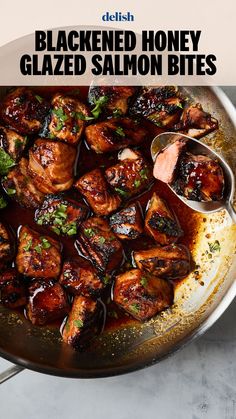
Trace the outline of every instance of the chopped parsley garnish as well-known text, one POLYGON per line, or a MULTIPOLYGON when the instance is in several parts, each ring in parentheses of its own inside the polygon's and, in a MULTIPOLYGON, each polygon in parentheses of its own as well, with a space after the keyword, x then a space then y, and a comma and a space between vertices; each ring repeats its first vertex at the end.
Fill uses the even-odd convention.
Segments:
POLYGON ((128 192, 124 191, 124 190, 119 188, 115 188, 115 191, 121 195, 121 196, 126 197, 128 196, 128 192))
POLYGON ((37 253, 40 254, 42 253, 42 247, 40 245, 36 245, 34 248, 37 253))
POLYGON ((15 163, 13 159, 1 148, 0 149, 0 175, 6 175, 13 166, 15 166, 15 163))
POLYGON ((134 314, 138 314, 140 309, 140 308, 139 304, 135 303, 134 303, 129 306, 131 310, 134 314))
POLYGON ((44 237, 39 238, 41 239, 41 245, 43 249, 47 249, 51 247, 51 243, 44 237))
POLYGON ((103 282, 106 286, 110 281, 110 276, 109 275, 105 275, 102 279, 103 282))
POLYGON ((72 275, 71 274, 70 270, 66 270, 63 272, 63 276, 66 278, 68 278, 72 275))
POLYGON ((32 245, 32 239, 29 239, 29 240, 26 246, 24 248, 23 246, 24 251, 29 251, 32 245))
POLYGON ((68 119, 68 117, 64 112, 62 108, 55 109, 55 107, 52 111, 55 116, 59 119, 55 128, 56 131, 60 131, 63 127, 64 126, 64 122, 68 119))
POLYGON ((220 252, 221 248, 220 243, 218 240, 215 240, 215 241, 211 243, 209 241, 208 243, 209 249, 211 253, 218 252, 220 252))
POLYGON ((93 237, 95 235, 95 231, 91 228, 85 228, 84 231, 85 236, 89 238, 93 237))
POLYGON ((100 244, 104 244, 106 240, 105 239, 105 238, 101 236, 100 238, 99 236, 99 242, 100 244))
POLYGON ((123 111, 122 113, 121 109, 117 108, 116 107, 113 111, 113 117, 117 118, 123 115, 123 111))
POLYGON ((39 216, 36 221, 38 225, 48 225, 52 224, 51 228, 53 232, 57 234, 57 235, 64 234, 68 235, 69 236, 75 235, 77 232, 77 222, 75 221, 67 222, 68 214, 67 215, 67 210, 68 206, 67 205, 62 203, 53 211, 51 212, 47 212, 39 216))
POLYGON ((147 286, 148 281, 146 277, 141 277, 140 283, 145 287, 147 286))
POLYGON ((39 103, 42 103, 43 102, 43 98, 41 96, 37 95, 35 95, 35 97, 39 103))
POLYGON ((122 137, 125 137, 125 133, 123 128, 120 126, 118 126, 115 131, 116 134, 122 137))
POLYGON ((75 115, 77 119, 81 120, 90 121, 88 120, 93 120, 94 118, 95 117, 85 115, 81 112, 76 112, 75 115))
POLYGON ((79 320, 74 320, 73 325, 74 323, 74 327, 75 326, 78 328, 82 328, 84 324, 82 320, 78 319, 79 320))
POLYGON ((143 168, 143 170, 142 168, 140 172, 139 172, 142 179, 144 180, 148 178, 147 176, 148 172, 148 169, 147 168, 143 168))
POLYGON ((141 184, 141 181, 139 180, 135 180, 134 183, 135 188, 139 188, 141 184))
POLYGON ((106 96, 102 96, 97 99, 94 99, 94 107, 91 111, 92 114, 95 119, 98 119, 101 113, 102 113, 102 109, 104 105, 108 102, 109 98, 106 96))
POLYGON ((1 195, 0 197, 0 209, 4 209, 7 205, 7 203, 1 195))
POLYGON ((17 194, 16 193, 16 189, 12 188, 8 188, 7 187, 6 192, 9 196, 17 194))
POLYGON ((22 142, 19 138, 15 138, 14 143, 15 141, 15 147, 17 150, 21 148, 22 146, 22 142))
POLYGON ((183 109, 183 104, 180 102, 176 104, 177 107, 181 109, 183 109))

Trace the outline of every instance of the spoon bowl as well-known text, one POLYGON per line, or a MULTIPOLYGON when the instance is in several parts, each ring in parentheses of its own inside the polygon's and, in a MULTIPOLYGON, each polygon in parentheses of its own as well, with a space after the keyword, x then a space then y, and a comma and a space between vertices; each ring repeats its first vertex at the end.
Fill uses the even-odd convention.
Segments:
POLYGON ((168 183, 169 188, 174 192, 176 196, 188 206, 194 210, 203 213, 211 213, 225 209, 227 210, 233 222, 236 223, 236 213, 232 205, 232 203, 235 187, 235 180, 234 175, 230 167, 224 159, 224 158, 214 151, 208 146, 204 144, 200 141, 180 133, 166 132, 158 135, 153 139, 151 146, 151 153, 154 164, 158 154, 169 145, 182 138, 187 140, 188 151, 196 155, 199 154, 204 155, 213 159, 217 159, 223 171, 225 184, 223 200, 217 201, 196 201, 190 200, 176 193, 176 191, 168 183))

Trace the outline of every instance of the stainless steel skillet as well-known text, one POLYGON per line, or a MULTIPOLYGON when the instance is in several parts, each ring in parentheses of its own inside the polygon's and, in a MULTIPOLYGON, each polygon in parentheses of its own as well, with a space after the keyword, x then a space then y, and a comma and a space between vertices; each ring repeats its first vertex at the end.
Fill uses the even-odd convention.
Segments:
MULTIPOLYGON (((193 253, 194 261, 201 267, 194 272, 176 289, 174 306, 170 309, 155 319, 141 325, 121 325, 119 330, 111 330, 100 337, 88 352, 78 354, 61 344, 60 335, 50 328, 38 329, 1 307, 0 312, 0 355, 22 367, 49 374, 78 378, 102 377, 125 373, 148 366, 159 361, 203 333, 215 322, 228 306, 236 294, 236 229, 225 211, 221 211, 214 214, 202 215, 193 253), (213 252, 209 259, 209 242, 220 241, 220 251, 213 252)), ((199 102, 220 121, 220 130, 204 139, 208 145, 224 156, 236 174, 236 111, 221 90, 216 88, 196 87, 189 87, 186 92, 195 102, 199 102)), ((193 215, 193 224, 196 216, 193 215)))

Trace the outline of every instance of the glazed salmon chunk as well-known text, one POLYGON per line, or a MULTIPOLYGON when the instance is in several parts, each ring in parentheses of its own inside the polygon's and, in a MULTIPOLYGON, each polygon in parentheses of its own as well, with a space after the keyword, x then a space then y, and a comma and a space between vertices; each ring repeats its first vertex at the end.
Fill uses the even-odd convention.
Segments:
POLYGON ((74 260, 69 260, 64 262, 62 270, 59 281, 62 286, 70 293, 76 295, 82 295, 87 296, 98 297, 105 286, 102 280, 92 268, 88 267, 82 267, 78 261, 74 260))
POLYGON ((101 218, 96 217, 92 217, 87 220, 83 222, 80 228, 80 232, 79 236, 77 240, 77 246, 80 251, 86 257, 91 261, 97 271, 101 273, 111 272, 120 266, 123 259, 123 250, 121 242, 119 241, 111 230, 108 221, 101 218))
POLYGON ((92 171, 87 173, 80 178, 75 184, 76 189, 84 196, 95 214, 104 216, 109 214, 115 211, 119 207, 121 203, 121 199, 117 193, 111 191, 109 185, 106 181, 105 177, 100 169, 95 169, 92 171))
POLYGON ((130 119, 132 118, 112 118, 105 121, 100 122, 88 126, 85 131, 86 139, 89 146, 97 153, 104 153, 116 151, 132 145, 139 145, 148 139, 148 131, 143 127, 141 123, 136 120, 130 119))
POLYGON ((190 272, 191 268, 190 257, 190 253, 188 249, 183 245, 174 244, 162 247, 152 247, 146 250, 141 250, 133 252, 133 257, 136 264, 138 268, 145 271, 158 277, 162 277, 166 279, 173 279, 180 278, 186 276, 190 272))
POLYGON ((153 180, 151 166, 141 154, 140 152, 136 151, 126 148, 119 155, 119 163, 106 169, 105 173, 107 181, 114 190, 116 192, 120 195, 121 198, 126 199, 131 197, 140 193, 150 185, 153 180))
POLYGON ((61 262, 60 243, 48 236, 44 236, 28 227, 29 226, 23 226, 20 231, 19 236, 18 250, 16 258, 16 263, 18 271, 22 274, 28 277, 39 278, 57 278, 60 272, 61 266, 61 262))
POLYGON ((178 238, 182 236, 183 232, 176 217, 172 211, 168 207, 164 200, 159 197, 155 192, 149 201, 148 208, 145 219, 145 230, 147 234, 154 238, 155 241, 162 245, 170 244, 178 240, 178 238))
POLYGON ((144 273, 138 269, 133 269, 121 274, 116 277, 113 294, 114 301, 133 317, 141 321, 147 320, 168 307, 173 303, 173 290, 171 284, 163 279, 157 278, 144 273))
POLYGON ((33 282, 29 289, 29 301, 27 307, 27 315, 30 321, 35 325, 42 326, 51 322, 62 319, 67 315, 69 310, 69 306, 66 294, 60 284, 49 281, 39 280, 33 282))
POLYGON ((89 297, 81 296, 76 296, 74 299, 71 311, 65 324, 62 335, 63 341, 78 350, 84 349, 95 336, 99 333, 100 327, 99 323, 102 316, 101 308, 100 304, 89 297))
POLYGON ((20 87, 15 89, 6 95, 0 106, 0 116, 6 125, 8 127, 14 130, 18 133, 23 135, 32 134, 37 134, 42 127, 45 119, 49 111, 49 104, 40 96, 35 93, 31 90, 25 87, 20 87))
POLYGON ((86 122, 90 115, 89 111, 85 104, 78 100, 78 99, 67 96, 60 94, 56 94, 53 98, 52 103, 51 118, 48 127, 49 132, 48 137, 54 139, 58 139, 66 142, 70 144, 75 145, 79 142, 84 130, 86 122))

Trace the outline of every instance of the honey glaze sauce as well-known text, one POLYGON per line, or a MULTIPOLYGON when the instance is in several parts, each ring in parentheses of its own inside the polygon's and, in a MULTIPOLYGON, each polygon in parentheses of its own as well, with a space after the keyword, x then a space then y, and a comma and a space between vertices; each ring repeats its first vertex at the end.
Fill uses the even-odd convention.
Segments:
MULTIPOLYGON (((187 206, 183 204, 169 188, 167 185, 159 181, 155 180, 150 188, 145 192, 124 202, 123 206, 136 202, 140 203, 144 215, 148 202, 155 191, 161 198, 165 199, 169 206, 177 216, 184 234, 177 242, 184 244, 189 247, 190 251, 193 247, 200 220, 196 213, 187 206)), ((1 220, 12 228, 17 240, 17 232, 20 226, 27 225, 44 235, 49 235, 61 242, 63 259, 70 258, 78 260, 82 266, 88 266, 89 262, 78 253, 75 246, 76 236, 70 238, 59 236, 52 232, 46 227, 37 225, 34 220, 34 210, 21 207, 16 201, 11 200, 6 208, 1 211, 1 220)), ((83 138, 80 145, 76 169, 76 178, 93 169, 99 167, 103 170, 117 162, 117 152, 113 153, 99 155, 88 148, 83 138)), ((107 308, 107 313, 105 326, 105 330, 117 328, 128 323, 138 323, 131 316, 124 312, 111 301, 111 290, 110 288, 105 291, 103 298, 107 308)), ((140 237, 134 240, 122 241, 126 257, 121 269, 123 271, 133 268, 131 255, 133 251, 147 248, 156 244, 152 239, 145 235, 141 235, 140 237)), ((88 87, 82 87, 42 87, 32 88, 40 95, 49 99, 56 93, 61 92, 71 95, 87 103, 88 87)), ((152 163, 150 151, 151 140, 162 130, 151 123, 144 121, 145 126, 148 128, 150 135, 150 140, 139 148, 142 154, 152 163)), ((68 194, 79 201, 83 200, 75 190, 70 190, 68 194)), ((184 279, 173 281, 175 287, 184 279)), ((61 322, 52 325, 59 329, 61 322)), ((25 311, 21 310, 22 316, 25 311)))

